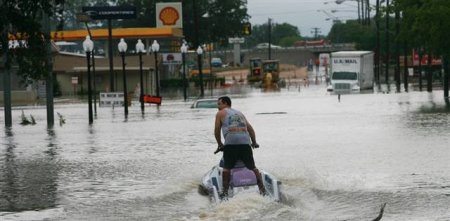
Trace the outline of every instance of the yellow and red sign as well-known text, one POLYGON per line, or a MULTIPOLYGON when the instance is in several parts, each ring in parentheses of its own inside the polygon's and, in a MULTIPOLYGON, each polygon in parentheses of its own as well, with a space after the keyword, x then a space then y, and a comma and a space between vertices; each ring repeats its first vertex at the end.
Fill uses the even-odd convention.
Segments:
POLYGON ((159 27, 167 27, 178 28, 182 28, 183 23, 182 22, 182 3, 180 2, 177 2, 173 3, 157 3, 156 6, 156 26, 159 27))

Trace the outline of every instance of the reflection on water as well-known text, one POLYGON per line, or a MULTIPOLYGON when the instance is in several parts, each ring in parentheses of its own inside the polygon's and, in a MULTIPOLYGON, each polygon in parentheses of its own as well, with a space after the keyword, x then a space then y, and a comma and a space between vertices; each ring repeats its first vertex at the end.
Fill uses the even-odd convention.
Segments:
POLYGON ((428 104, 424 104, 424 105, 420 107, 419 112, 426 113, 450 113, 450 100, 447 98, 443 100, 446 102, 443 104, 437 104, 436 102, 432 101, 431 100, 428 104))
POLYGON ((0 182, 1 197, 0 198, 0 211, 18 211, 44 209, 56 206, 58 174, 59 167, 55 162, 55 158, 57 146, 54 142, 54 138, 55 134, 53 130, 48 129, 48 143, 46 152, 42 158, 31 159, 21 158, 16 152, 17 146, 12 129, 6 129, 4 138, 6 148, 2 155, 0 164, 2 168, 0 172, 2 178, 0 182))
MULTIPOLYGON (((267 93, 244 87, 234 87, 214 92, 215 97, 225 94, 231 95, 235 107, 243 112, 255 128, 260 148, 254 151, 257 166, 272 173, 283 182, 282 189, 287 201, 277 204, 257 195, 243 195, 217 206, 211 205, 208 199, 196 193, 201 178, 222 156, 212 154, 216 147, 213 133, 215 109, 190 109, 192 101, 184 102, 180 99, 164 99, 162 106, 147 105, 143 116, 138 104, 130 106, 128 118, 124 117, 123 108, 99 108, 93 125, 88 124, 86 104, 67 104, 56 106, 55 110, 64 116, 66 123, 53 129, 45 128, 46 112, 44 108, 30 108, 25 111, 34 115, 38 124, 31 126, 14 125, 12 129, 3 129, 0 154, 0 219, 19 220, 35 219, 44 220, 279 220, 371 220, 379 214, 380 206, 387 202, 383 220, 450 220, 450 184, 449 143, 450 119, 449 102, 442 99, 442 92, 430 93, 367 94, 342 95, 340 103, 335 95, 326 94, 325 89, 312 85, 305 89, 267 93)), ((21 109, 13 110, 13 119, 20 119, 21 109)))

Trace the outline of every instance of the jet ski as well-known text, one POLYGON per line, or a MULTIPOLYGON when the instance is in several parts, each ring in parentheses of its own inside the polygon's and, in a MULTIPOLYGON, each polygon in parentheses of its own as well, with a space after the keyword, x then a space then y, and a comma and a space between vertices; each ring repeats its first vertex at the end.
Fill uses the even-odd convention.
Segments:
MULTIPOLYGON (((253 171, 247 169, 242 161, 238 161, 235 166, 231 171, 230 184, 227 198, 231 198, 242 192, 253 192, 259 195, 259 191, 256 177, 253 171)), ((223 200, 219 197, 223 190, 222 177, 223 167, 223 159, 219 164, 214 166, 203 176, 198 190, 200 194, 208 196, 212 202, 219 203, 223 200)), ((276 177, 264 170, 259 169, 266 192, 265 197, 269 197, 278 202, 281 202, 281 182, 276 177)))

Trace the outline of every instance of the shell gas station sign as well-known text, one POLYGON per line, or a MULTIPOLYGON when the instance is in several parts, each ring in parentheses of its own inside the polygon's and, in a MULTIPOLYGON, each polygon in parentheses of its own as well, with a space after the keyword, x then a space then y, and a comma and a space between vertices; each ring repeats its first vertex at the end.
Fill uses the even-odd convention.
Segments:
POLYGON ((180 2, 176 3, 157 3, 156 6, 156 26, 159 27, 167 27, 178 28, 182 28, 183 23, 182 22, 182 4, 183 3, 180 2))

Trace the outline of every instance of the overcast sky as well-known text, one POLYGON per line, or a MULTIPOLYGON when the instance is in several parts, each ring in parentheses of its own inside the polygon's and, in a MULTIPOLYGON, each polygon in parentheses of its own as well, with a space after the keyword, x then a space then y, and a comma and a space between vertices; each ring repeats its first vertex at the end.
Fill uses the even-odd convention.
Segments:
MULTIPOLYGON (((292 25, 297 26, 302 36, 315 36, 311 33, 314 28, 319 28, 322 35, 327 35, 332 25, 332 20, 335 19, 345 20, 358 18, 357 5, 356 0, 349 0, 337 5, 335 0, 247 0, 248 14, 251 16, 250 21, 253 25, 266 23, 270 17, 274 23, 282 24, 286 22, 292 25), (331 10, 337 10, 333 14, 331 10)), ((371 4, 375 5, 376 0, 370 0, 371 4)), ((375 10, 371 10, 371 16, 374 16, 375 10)))

